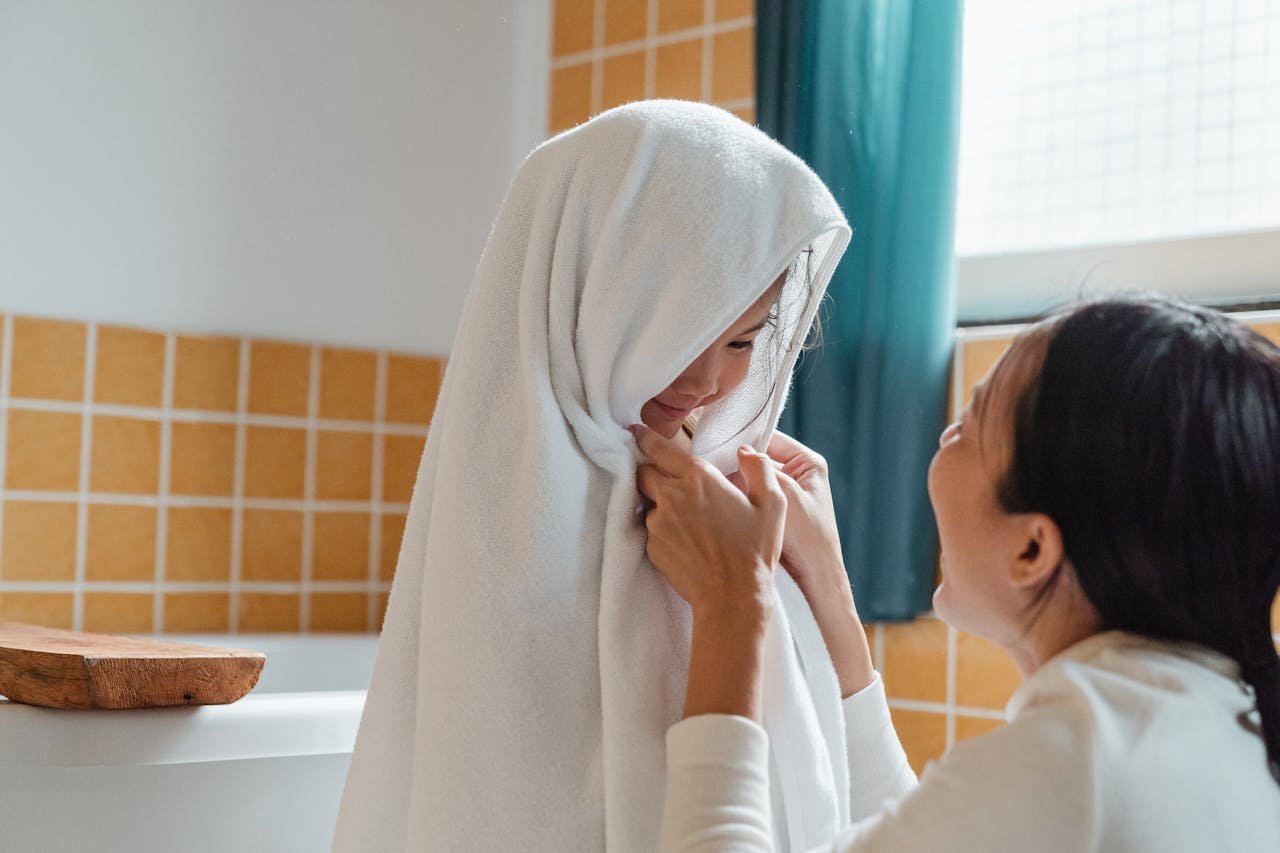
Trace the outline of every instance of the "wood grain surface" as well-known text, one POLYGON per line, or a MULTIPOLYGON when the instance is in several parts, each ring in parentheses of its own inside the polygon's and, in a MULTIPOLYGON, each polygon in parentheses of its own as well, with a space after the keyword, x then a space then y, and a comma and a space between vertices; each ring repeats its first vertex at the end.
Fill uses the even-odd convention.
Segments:
POLYGON ((258 681, 266 656, 259 652, 128 637, 67 631, 11 622, 0 622, 0 695, 12 701, 52 708, 83 709, 118 709, 231 703, 247 694, 258 681))

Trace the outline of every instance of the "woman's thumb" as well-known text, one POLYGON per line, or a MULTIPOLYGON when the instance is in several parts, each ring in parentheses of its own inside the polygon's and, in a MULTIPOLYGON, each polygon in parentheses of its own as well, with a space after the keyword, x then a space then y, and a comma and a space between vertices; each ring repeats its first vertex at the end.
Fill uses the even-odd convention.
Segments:
POLYGON ((745 493, 749 501, 757 507, 763 506, 767 501, 779 499, 785 501, 785 497, 778 483, 775 469, 769 458, 744 445, 738 449, 739 467, 746 485, 745 493))

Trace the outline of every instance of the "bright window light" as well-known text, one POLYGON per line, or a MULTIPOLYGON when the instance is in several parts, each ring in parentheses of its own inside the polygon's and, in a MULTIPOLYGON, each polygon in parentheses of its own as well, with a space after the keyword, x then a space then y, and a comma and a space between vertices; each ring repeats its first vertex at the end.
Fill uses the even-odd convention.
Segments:
POLYGON ((968 0, 965 5, 961 133, 956 252, 966 257, 1280 229, 1280 0, 968 0))

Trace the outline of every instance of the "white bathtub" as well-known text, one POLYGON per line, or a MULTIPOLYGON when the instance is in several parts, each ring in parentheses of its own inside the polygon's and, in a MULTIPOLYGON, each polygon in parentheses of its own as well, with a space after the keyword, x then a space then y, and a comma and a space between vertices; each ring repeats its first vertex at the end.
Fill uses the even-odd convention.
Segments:
POLYGON ((172 637, 179 640, 260 650, 268 655, 260 682, 250 694, 232 705, 124 711, 72 711, 43 709, 0 700, 0 851, 43 853, 172 853, 322 853, 328 849, 376 649, 377 635, 222 635, 172 637))

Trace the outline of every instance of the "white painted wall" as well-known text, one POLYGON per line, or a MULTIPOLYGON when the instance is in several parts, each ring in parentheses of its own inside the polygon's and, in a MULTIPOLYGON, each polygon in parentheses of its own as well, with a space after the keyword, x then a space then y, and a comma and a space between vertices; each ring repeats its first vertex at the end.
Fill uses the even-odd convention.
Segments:
POLYGON ((0 0, 0 311, 193 331, 236 333, 443 354, 448 350, 467 287, 498 205, 522 156, 544 136, 550 24, 550 0, 0 0))

